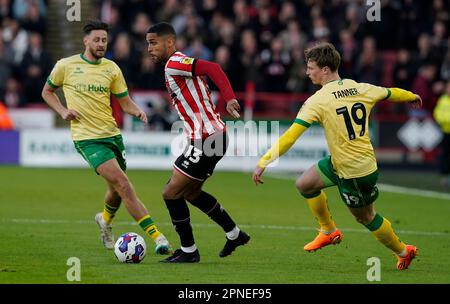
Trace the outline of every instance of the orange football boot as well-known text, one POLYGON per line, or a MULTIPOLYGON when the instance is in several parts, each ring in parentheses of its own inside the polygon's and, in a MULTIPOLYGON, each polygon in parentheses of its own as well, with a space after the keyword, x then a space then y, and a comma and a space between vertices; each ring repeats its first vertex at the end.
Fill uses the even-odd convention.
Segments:
POLYGON ((397 265, 397 269, 399 270, 403 270, 408 269, 409 266, 414 258, 418 255, 416 246, 410 245, 406 245, 406 252, 407 252, 405 257, 401 257, 397 255, 397 260, 398 258, 397 265))
POLYGON ((310 252, 312 252, 331 244, 335 245, 340 243, 342 239, 343 236, 339 229, 336 229, 335 231, 328 235, 320 231, 316 238, 312 241, 304 246, 304 250, 310 252))

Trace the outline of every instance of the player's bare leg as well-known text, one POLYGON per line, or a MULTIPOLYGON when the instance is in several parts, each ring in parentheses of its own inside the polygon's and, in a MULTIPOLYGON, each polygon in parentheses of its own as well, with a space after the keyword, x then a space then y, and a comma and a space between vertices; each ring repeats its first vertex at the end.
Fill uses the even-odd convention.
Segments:
POLYGON ((147 210, 137 196, 133 187, 124 171, 120 167, 116 159, 110 159, 97 167, 97 171, 108 183, 121 198, 130 215, 136 220, 141 227, 156 243, 156 253, 161 254, 167 254, 170 250, 170 245, 165 237, 157 228, 150 216, 147 210))
POLYGON ((402 270, 407 269, 417 254, 417 248, 412 245, 407 245, 399 240, 392 227, 390 222, 375 211, 374 205, 371 204, 360 208, 349 208, 350 212, 353 214, 358 222, 366 226, 371 232, 374 237, 381 243, 393 251, 397 257, 397 269, 402 270))
POLYGON ((100 229, 101 233, 101 239, 104 245, 108 249, 113 249, 115 240, 112 231, 112 227, 111 223, 121 203, 121 198, 112 185, 108 183, 108 188, 105 195, 105 203, 103 212, 96 213, 95 220, 100 229))
POLYGON ((327 197, 325 193, 322 189, 326 187, 321 178, 316 166, 312 166, 299 177, 296 182, 296 186, 299 191, 305 198, 310 209, 321 227, 318 234, 314 240, 304 246, 304 250, 310 252, 315 251, 331 244, 335 245, 341 242, 342 238, 342 233, 337 229, 328 207, 327 197))

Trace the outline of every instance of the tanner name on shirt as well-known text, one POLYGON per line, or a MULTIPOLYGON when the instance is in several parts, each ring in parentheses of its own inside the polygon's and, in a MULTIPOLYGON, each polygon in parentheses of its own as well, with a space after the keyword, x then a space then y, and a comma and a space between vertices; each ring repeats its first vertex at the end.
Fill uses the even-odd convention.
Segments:
POLYGON ((336 99, 346 97, 357 95, 359 94, 359 93, 356 88, 348 88, 350 89, 346 89, 333 92, 332 93, 336 99))

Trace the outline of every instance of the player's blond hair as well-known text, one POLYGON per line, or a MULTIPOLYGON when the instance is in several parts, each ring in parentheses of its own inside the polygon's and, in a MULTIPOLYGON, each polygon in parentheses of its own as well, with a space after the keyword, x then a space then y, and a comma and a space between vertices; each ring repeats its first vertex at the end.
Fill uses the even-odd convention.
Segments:
POLYGON ((341 61, 341 57, 339 53, 331 43, 322 42, 315 45, 305 50, 305 56, 306 62, 311 61, 315 62, 321 68, 328 66, 333 73, 338 70, 341 61))

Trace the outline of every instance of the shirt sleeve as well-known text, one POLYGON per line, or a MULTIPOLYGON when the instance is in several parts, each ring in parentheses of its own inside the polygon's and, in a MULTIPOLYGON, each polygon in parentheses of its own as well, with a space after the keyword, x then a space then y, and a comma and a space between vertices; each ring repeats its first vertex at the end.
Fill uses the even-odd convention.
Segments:
POLYGON ((375 103, 386 99, 390 97, 390 92, 387 88, 366 83, 361 83, 362 88, 360 92, 363 92, 363 94, 375 103))
POLYGON ((166 65, 165 71, 168 75, 173 76, 179 76, 192 77, 194 74, 194 69, 195 59, 191 57, 178 57, 174 56, 169 59, 169 60, 166 65))
POLYGON ((65 68, 65 64, 63 60, 59 60, 55 65, 49 76, 47 80, 47 82, 51 87, 55 89, 62 86, 64 82, 65 68))
POLYGON ((319 109, 319 105, 314 95, 309 98, 308 98, 300 109, 294 122, 295 123, 305 126, 306 128, 310 127, 312 123, 317 122, 317 123, 321 123, 321 118, 319 109))
POLYGON ((117 98, 119 98, 124 97, 128 95, 128 89, 122 72, 118 66, 116 66, 116 67, 113 80, 111 84, 111 93, 117 98))

